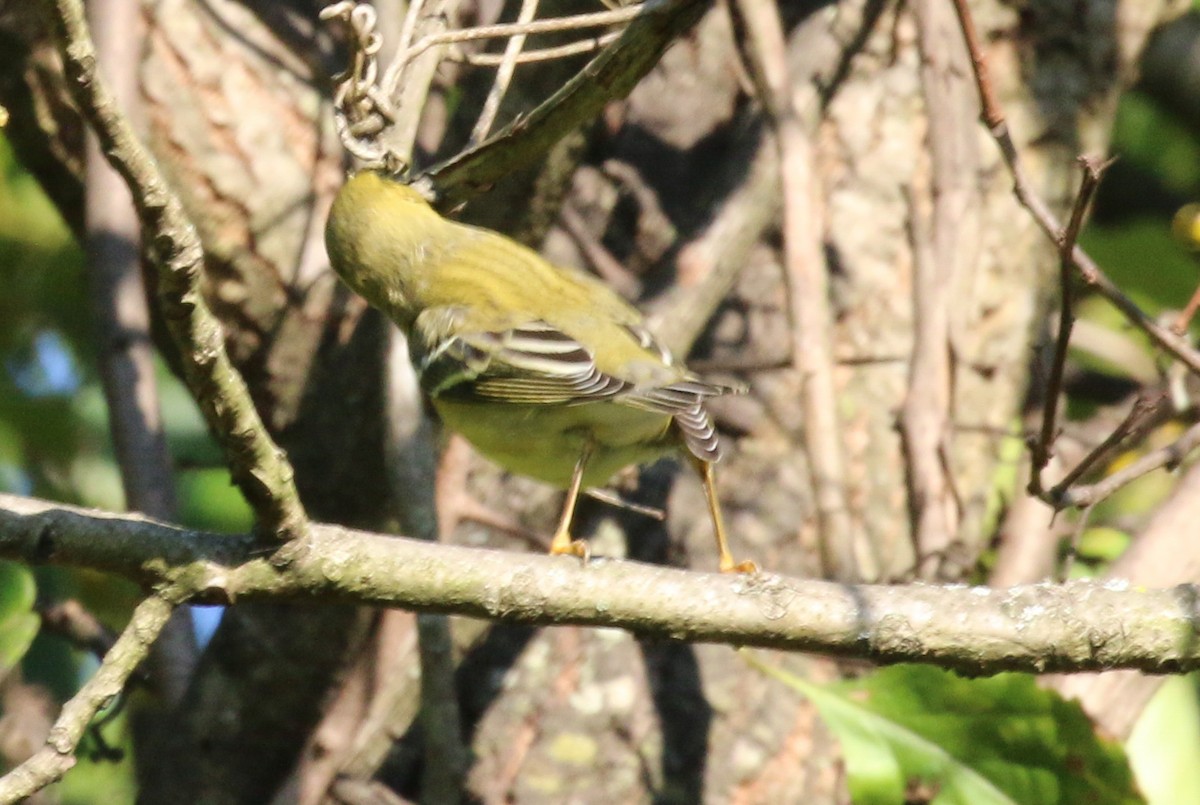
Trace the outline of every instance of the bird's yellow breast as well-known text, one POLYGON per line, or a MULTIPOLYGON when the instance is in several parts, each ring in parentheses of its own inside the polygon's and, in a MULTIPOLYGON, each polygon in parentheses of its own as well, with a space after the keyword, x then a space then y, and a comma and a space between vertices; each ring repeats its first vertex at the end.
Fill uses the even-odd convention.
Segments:
POLYGON ((485 404, 435 398, 433 404, 446 426, 462 435, 482 454, 510 471, 561 487, 567 487, 576 463, 588 444, 591 450, 583 481, 585 487, 602 485, 623 468, 653 460, 679 447, 679 442, 671 431, 671 417, 610 402, 565 406, 534 406, 489 402, 485 404))

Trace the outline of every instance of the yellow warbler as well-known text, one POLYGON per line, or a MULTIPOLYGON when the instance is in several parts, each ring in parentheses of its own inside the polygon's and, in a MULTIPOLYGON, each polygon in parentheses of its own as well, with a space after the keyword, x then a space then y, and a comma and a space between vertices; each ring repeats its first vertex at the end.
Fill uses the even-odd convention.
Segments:
POLYGON ((735 389, 698 380, 661 347, 643 326, 641 315, 601 282, 583 273, 553 266, 539 254, 498 233, 443 219, 411 186, 367 170, 351 177, 336 196, 327 225, 326 241, 333 268, 352 289, 393 319, 406 334, 421 384, 445 424, 466 438, 482 453, 508 470, 567 488, 567 498, 550 551, 587 556, 586 544, 570 537, 571 518, 580 488, 605 483, 616 471, 684 447, 701 474, 717 538, 721 571, 754 571, 753 562, 735 562, 728 548, 715 487, 713 464, 720 458, 717 436, 704 402, 735 389))

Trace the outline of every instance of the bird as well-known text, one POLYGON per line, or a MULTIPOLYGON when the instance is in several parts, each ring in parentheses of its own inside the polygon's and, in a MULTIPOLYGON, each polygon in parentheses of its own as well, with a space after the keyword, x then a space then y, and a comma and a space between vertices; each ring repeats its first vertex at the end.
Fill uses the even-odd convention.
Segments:
POLYGON ((331 207, 325 233, 331 265, 347 286, 394 321, 407 337, 410 355, 422 388, 444 425, 467 439, 477 451, 505 469, 568 490, 549 552, 588 558, 587 544, 570 536, 577 498, 583 489, 604 484, 619 470, 681 451, 699 472, 713 525, 722 572, 757 572, 754 561, 736 561, 730 551, 716 488, 715 467, 721 456, 719 438, 705 404, 712 398, 740 391, 737 387, 703 381, 685 368, 647 329, 641 314, 600 280, 577 269, 555 266, 535 251, 499 233, 447 219, 438 213, 421 193, 398 177, 368 168, 352 175, 340 188, 331 207))

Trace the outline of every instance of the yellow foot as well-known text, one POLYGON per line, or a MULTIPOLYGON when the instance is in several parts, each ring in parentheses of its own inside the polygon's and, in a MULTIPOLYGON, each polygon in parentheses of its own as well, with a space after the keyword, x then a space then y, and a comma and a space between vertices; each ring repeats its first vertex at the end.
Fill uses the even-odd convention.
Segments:
POLYGON ((578 557, 586 564, 590 556, 590 549, 587 543, 582 540, 572 540, 568 535, 560 534, 555 536, 551 543, 549 551, 550 555, 573 555, 578 557))
POLYGON ((739 563, 735 563, 731 556, 726 556, 720 561, 719 568, 720 572, 725 573, 739 573, 754 574, 759 572, 759 568, 755 562, 751 560, 745 560, 739 563))

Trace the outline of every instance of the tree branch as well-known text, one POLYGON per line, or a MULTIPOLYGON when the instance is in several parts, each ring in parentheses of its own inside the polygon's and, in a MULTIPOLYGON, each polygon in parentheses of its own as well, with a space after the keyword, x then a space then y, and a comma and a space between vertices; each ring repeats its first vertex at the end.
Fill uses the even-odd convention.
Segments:
POLYGON ((617 41, 601 53, 549 98, 527 115, 512 122, 485 141, 430 169, 425 176, 440 190, 439 206, 450 207, 465 200, 498 181, 519 166, 541 158, 556 143, 577 126, 594 118, 608 102, 625 96, 642 77, 659 62, 661 55, 677 36, 695 24, 709 5, 701 0, 671 0, 644 4, 617 41))
MULTIPOLYGON (((469 145, 474 146, 486 138, 493 125, 514 73, 518 58, 526 40, 526 33, 516 33, 511 36, 506 45, 503 59, 498 67, 497 73, 469 139, 469 145)), ((517 19, 518 25, 524 25, 533 21, 538 9, 538 0, 523 0, 517 19)))
MULTIPOLYGON (((953 0, 965 41, 971 55, 974 76, 980 96, 982 121, 995 141, 1013 178, 1015 196, 1046 235, 1057 243, 1063 231, 1061 224, 1047 202, 1033 190, 1009 131, 1007 122, 991 83, 983 50, 966 0, 953 0)), ((1157 322, 1121 291, 1080 246, 1075 245, 1063 255, 1080 273, 1085 282, 1104 297, 1135 327, 1143 331, 1158 347, 1186 365, 1192 373, 1200 374, 1200 352, 1192 349, 1184 338, 1157 322)))
POLYGON ((148 654, 151 646, 170 617, 175 605, 159 595, 153 595, 138 605, 124 631, 106 655, 100 667, 90 680, 65 704, 47 739, 46 745, 26 761, 0 779, 0 803, 12 803, 23 800, 59 778, 75 764, 75 751, 94 715, 122 692, 129 677, 148 654))
POLYGON ((259 418, 244 381, 232 365, 225 350, 221 325, 209 308, 198 286, 204 258, 200 240, 178 197, 169 188, 154 161, 117 108, 111 93, 98 75, 95 49, 88 32, 81 0, 52 0, 55 34, 73 98, 96 133, 103 153, 131 190, 142 229, 143 241, 150 245, 159 272, 161 305, 166 323, 179 348, 186 382, 225 451, 233 478, 257 514, 259 533, 267 539, 286 539, 303 533, 307 519, 293 482, 293 470, 259 418))
POLYGON ((314 524, 301 550, 288 551, 286 560, 264 556, 250 535, 221 535, 183 529, 136 516, 121 516, 0 494, 0 556, 32 562, 82 566, 122 575, 148 586, 168 584, 190 600, 225 603, 256 599, 358 603, 451 613, 537 625, 570 624, 624 629, 645 636, 815 652, 877 661, 932 663, 977 674, 1013 670, 1040 672, 1130 668, 1163 674, 1200 668, 1200 586, 1184 585, 1162 590, 1130 589, 1122 582, 1029 585, 1000 590, 982 587, 918 585, 896 586, 850 585, 772 575, 718 575, 626 562, 594 561, 586 567, 571 559, 447 546, 314 524))
POLYGON ((1031 442, 1030 456, 1033 467, 1029 488, 1030 493, 1041 497, 1052 505, 1056 505, 1053 500, 1045 498, 1042 474, 1050 460, 1058 433, 1057 416, 1072 331, 1075 323, 1074 296, 1071 279, 1072 260, 1071 256, 1076 246, 1085 215, 1093 200, 1103 173, 1110 163, 1102 163, 1092 158, 1081 158, 1079 162, 1083 171, 1080 189, 1076 197, 1068 224, 1059 235, 1060 277, 1060 305, 1058 330, 1055 341, 1055 348, 1044 394, 1042 424, 1038 438, 1031 442))

